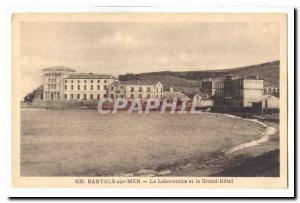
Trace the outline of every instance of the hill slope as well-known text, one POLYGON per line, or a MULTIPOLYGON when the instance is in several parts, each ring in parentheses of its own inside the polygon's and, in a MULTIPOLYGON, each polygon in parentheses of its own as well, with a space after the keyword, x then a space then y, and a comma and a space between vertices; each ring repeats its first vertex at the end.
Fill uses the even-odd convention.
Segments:
POLYGON ((255 65, 237 68, 219 70, 207 71, 197 71, 175 72, 168 71, 156 72, 144 73, 136 74, 120 75, 120 80, 126 80, 137 79, 144 80, 159 81, 166 85, 180 88, 187 91, 198 91, 201 86, 200 80, 202 80, 205 78, 213 78, 224 77, 225 75, 232 74, 242 77, 249 77, 258 75, 259 78, 264 80, 264 86, 274 86, 279 87, 279 70, 280 62, 278 61, 271 62, 255 65))

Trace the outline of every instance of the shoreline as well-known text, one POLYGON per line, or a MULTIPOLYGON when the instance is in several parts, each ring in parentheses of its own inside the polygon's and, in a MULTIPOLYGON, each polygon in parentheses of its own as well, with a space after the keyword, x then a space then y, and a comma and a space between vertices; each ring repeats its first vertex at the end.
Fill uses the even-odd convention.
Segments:
MULTIPOLYGON (((227 150, 219 150, 212 153, 188 159, 171 164, 164 164, 154 167, 151 169, 142 169, 131 173, 121 174, 125 176, 151 176, 149 177, 158 176, 162 177, 165 176, 170 176, 213 177, 254 177, 252 176, 261 177, 279 177, 279 136, 278 123, 274 122, 271 127, 269 122, 268 124, 258 119, 243 118, 235 115, 218 113, 213 113, 235 119, 242 119, 251 122, 257 123, 266 128, 259 138, 234 146, 227 150), (267 147, 263 145, 271 145, 267 147)), ((204 112, 210 114, 212 112, 204 112)))

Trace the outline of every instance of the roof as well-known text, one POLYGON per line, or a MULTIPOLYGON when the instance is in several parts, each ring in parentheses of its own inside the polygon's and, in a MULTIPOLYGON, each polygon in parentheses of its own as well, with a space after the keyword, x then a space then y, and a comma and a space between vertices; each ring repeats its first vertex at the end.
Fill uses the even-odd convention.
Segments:
POLYGON ((51 66, 53 67, 48 67, 41 70, 45 71, 54 70, 59 70, 66 71, 75 72, 75 70, 67 67, 61 66, 51 66))
POLYGON ((256 100, 254 101, 251 102, 253 103, 255 103, 268 99, 268 100, 273 99, 279 99, 279 98, 272 95, 264 95, 262 96, 256 100))
POLYGON ((66 78, 68 79, 109 79, 114 78, 110 75, 102 74, 84 73, 79 73, 75 74, 71 74, 71 75, 66 78))
POLYGON ((120 85, 154 85, 158 83, 158 81, 142 80, 130 80, 128 81, 120 81, 120 85))

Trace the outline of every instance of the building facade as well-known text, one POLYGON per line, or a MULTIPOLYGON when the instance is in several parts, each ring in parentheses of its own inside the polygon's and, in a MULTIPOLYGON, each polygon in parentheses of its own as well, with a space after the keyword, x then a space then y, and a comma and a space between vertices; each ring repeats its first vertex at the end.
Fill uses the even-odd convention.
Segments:
POLYGON ((261 114, 270 113, 274 113, 279 111, 279 98, 272 95, 263 95, 263 96, 255 101, 252 102, 252 104, 254 112, 261 114))
POLYGON ((43 69, 43 100, 59 100, 63 99, 64 83, 64 79, 75 72, 76 71, 70 68, 67 68, 60 66, 56 67, 52 67, 43 69))
POLYGON ((218 77, 216 78, 204 78, 202 82, 201 81, 201 86, 200 91, 202 96, 210 97, 215 95, 217 90, 217 86, 220 81, 223 81, 223 78, 218 77))
POLYGON ((162 95, 163 99, 167 99, 168 101, 172 101, 176 99, 180 100, 188 97, 188 96, 184 94, 182 90, 175 89, 172 87, 165 86, 163 89, 163 93, 162 95))
POLYGON ((162 83, 158 82, 148 81, 120 81, 116 78, 110 75, 87 73, 75 73, 75 70, 69 68, 59 67, 53 67, 49 68, 43 69, 43 100, 75 100, 79 101, 84 100, 99 100, 105 98, 120 98, 135 99, 139 98, 145 100, 148 98, 154 98, 163 99, 163 87, 162 83))
POLYGON ((63 89, 64 100, 98 100, 107 97, 108 87, 117 80, 117 79, 113 77, 110 75, 104 75, 89 73, 80 73, 76 74, 73 74, 69 76, 64 79, 64 91, 63 89))
POLYGON ((159 82, 149 81, 131 80, 133 81, 116 81, 112 84, 109 86, 109 90, 108 93, 111 98, 118 98, 135 99, 139 98, 143 101, 148 99, 149 98, 153 98, 162 99, 163 89, 163 84, 159 82))
POLYGON ((267 95, 272 95, 278 97, 279 97, 279 88, 277 87, 264 87, 264 94, 267 95))
POLYGON ((245 108, 252 107, 252 102, 258 100, 256 99, 261 98, 264 93, 264 87, 263 80, 256 78, 241 78, 234 76, 230 75, 226 76, 223 82, 218 82, 216 85, 216 92, 214 106, 218 108, 218 107, 225 108, 229 107, 230 108, 245 108))

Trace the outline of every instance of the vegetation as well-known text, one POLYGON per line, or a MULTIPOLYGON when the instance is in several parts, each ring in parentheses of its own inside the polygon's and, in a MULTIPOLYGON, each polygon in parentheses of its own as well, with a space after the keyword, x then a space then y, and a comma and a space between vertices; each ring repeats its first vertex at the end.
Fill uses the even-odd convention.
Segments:
POLYGON ((43 96, 42 91, 43 93, 43 86, 41 86, 35 89, 31 92, 27 94, 24 98, 24 102, 32 102, 35 98, 40 97, 42 98, 43 96))

